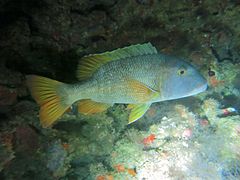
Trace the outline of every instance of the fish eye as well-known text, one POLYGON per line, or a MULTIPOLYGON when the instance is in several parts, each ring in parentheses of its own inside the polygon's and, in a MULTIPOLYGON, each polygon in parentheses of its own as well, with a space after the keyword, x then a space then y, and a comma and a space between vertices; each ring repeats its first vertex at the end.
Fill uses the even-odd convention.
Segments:
POLYGON ((188 70, 184 67, 180 67, 177 72, 178 75, 181 76, 185 75, 187 71, 188 70))

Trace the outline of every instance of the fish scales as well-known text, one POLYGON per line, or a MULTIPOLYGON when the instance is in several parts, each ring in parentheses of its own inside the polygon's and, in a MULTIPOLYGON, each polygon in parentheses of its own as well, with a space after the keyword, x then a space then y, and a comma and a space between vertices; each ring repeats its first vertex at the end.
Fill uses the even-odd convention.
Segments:
POLYGON ((147 55, 143 56, 137 56, 135 57, 122 59, 115 61, 110 62, 102 66, 93 76, 91 80, 93 84, 92 88, 89 89, 89 93, 88 97, 96 101, 110 103, 137 103, 137 101, 133 98, 129 92, 131 89, 126 88, 126 81, 133 79, 139 81, 156 90, 160 90, 160 86, 159 77, 161 77, 161 71, 159 72, 160 68, 164 70, 163 64, 164 66, 164 61, 159 60, 160 56, 158 55, 147 55))
POLYGON ((106 110, 115 103, 119 103, 128 104, 128 109, 131 109, 128 121, 131 123, 141 118, 148 110, 152 103, 186 97, 194 95, 207 90, 207 81, 195 68, 185 61, 179 58, 166 55, 157 52, 156 48, 149 43, 144 43, 122 48, 109 52, 84 56, 79 64, 77 72, 77 76, 80 82, 75 84, 67 84, 41 76, 31 75, 27 77, 27 83, 31 93, 34 98, 41 107, 39 115, 41 123, 43 127, 50 127, 73 103, 77 103, 79 112, 87 115, 102 112, 106 110))

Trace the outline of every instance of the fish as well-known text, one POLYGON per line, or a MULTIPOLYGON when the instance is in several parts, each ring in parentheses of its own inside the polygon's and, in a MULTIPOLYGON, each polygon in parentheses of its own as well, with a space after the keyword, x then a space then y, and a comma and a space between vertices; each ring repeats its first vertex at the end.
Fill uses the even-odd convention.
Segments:
POLYGON ((50 127, 70 108, 72 104, 77 103, 78 111, 83 114, 88 115, 103 112, 115 104, 128 104, 127 108, 130 112, 128 119, 129 125, 142 117, 150 107, 152 103, 192 96, 207 90, 207 82, 197 69, 185 60, 174 56, 168 55, 158 52, 156 48, 150 43, 132 45, 103 53, 86 55, 80 59, 76 74, 79 82, 72 84, 68 84, 44 77, 36 75, 26 75, 26 81, 27 85, 33 98, 40 105, 39 117, 41 125, 46 128, 50 127))

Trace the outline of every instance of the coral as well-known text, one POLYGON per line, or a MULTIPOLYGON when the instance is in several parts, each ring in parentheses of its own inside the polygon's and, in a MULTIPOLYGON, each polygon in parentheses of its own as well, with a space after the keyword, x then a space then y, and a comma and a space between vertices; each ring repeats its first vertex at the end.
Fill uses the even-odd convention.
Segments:
POLYGON ((209 76, 208 79, 209 85, 213 88, 214 92, 221 94, 224 94, 224 96, 233 95, 238 96, 240 95, 240 91, 237 89, 235 84, 234 83, 234 82, 239 74, 239 65, 236 65, 228 61, 224 61, 220 63, 217 63, 211 67, 211 70, 214 71, 215 75, 213 76, 209 76))
POLYGON ((93 178, 100 177, 98 176, 103 176, 108 174, 108 172, 102 163, 98 163, 94 164, 91 164, 89 170, 90 168, 91 175, 93 178))
POLYGON ((129 168, 133 168, 136 166, 136 162, 142 163, 140 162, 143 161, 144 157, 143 158, 143 153, 141 149, 141 145, 131 143, 133 142, 124 139, 117 142, 112 153, 111 163, 113 167, 118 164, 123 164, 129 168), (128 156, 125 155, 128 154, 128 156))
POLYGON ((54 177, 58 178, 64 176, 66 176, 65 175, 67 171, 70 166, 69 165, 69 159, 67 159, 67 153, 63 145, 60 141, 56 141, 58 142, 54 142, 51 144, 49 146, 46 153, 47 163, 46 165, 48 169, 52 172, 54 177))
POLYGON ((210 98, 205 100, 204 101, 202 107, 203 110, 205 115, 207 116, 210 121, 214 121, 217 117, 217 113, 219 108, 220 108, 220 106, 219 102, 212 98, 210 98))

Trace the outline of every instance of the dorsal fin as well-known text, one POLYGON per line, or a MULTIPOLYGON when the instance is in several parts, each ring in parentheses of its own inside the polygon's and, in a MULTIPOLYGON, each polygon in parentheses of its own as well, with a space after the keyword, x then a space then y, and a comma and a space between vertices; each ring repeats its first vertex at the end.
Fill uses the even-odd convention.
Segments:
POLYGON ((91 77, 94 72, 100 67, 110 61, 117 60, 125 58, 143 55, 152 54, 157 54, 157 51, 155 47, 150 43, 147 43, 143 44, 139 44, 133 45, 126 47, 117 49, 110 52, 100 53, 102 54, 93 54, 85 56, 82 58, 78 66, 77 73, 77 78, 80 80, 85 80, 91 77))

